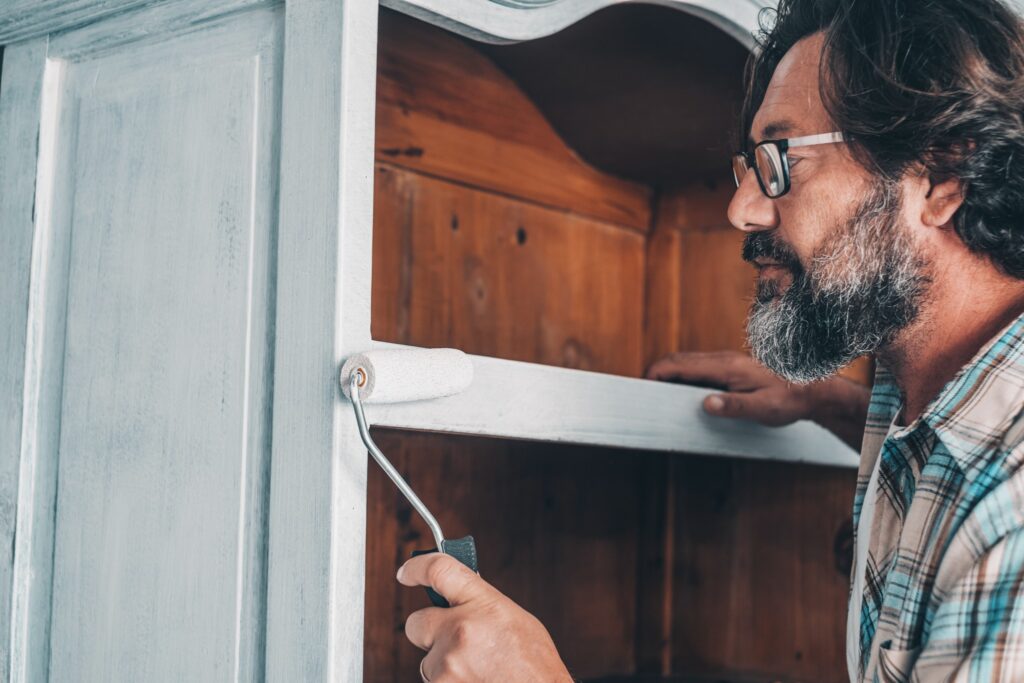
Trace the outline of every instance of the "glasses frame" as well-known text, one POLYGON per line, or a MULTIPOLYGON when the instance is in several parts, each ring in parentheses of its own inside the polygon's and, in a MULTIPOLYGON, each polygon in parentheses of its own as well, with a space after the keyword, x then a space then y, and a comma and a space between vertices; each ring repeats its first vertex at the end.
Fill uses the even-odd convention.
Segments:
POLYGON ((842 132, 832 132, 789 138, 764 140, 756 144, 751 151, 740 151, 733 155, 732 173, 738 189, 743 179, 736 174, 736 163, 743 163, 745 177, 746 173, 753 171, 761 191, 765 196, 771 199, 776 199, 788 193, 791 187, 791 181, 788 157, 787 153, 789 149, 803 147, 843 142, 847 139, 842 132), (766 146, 774 146, 781 165, 781 173, 783 186, 781 191, 774 195, 769 192, 759 170, 756 160, 757 149, 766 146))

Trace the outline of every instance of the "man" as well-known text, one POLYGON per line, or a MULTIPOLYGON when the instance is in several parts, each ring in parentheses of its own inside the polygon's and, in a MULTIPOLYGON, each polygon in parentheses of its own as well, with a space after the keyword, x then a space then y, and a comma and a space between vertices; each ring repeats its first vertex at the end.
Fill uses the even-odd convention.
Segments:
MULTIPOLYGON (((784 0, 752 63, 742 125, 746 144, 732 162, 738 186, 728 212, 732 225, 746 232, 743 255, 760 273, 747 331, 754 362, 740 354, 676 354, 653 365, 650 378, 715 382, 727 389, 704 402, 711 414, 745 417, 776 425, 810 417, 862 452, 854 511, 856 547, 848 621, 848 667, 851 681, 1024 681, 1024 242, 1024 28, 1013 11, 996 0, 784 0), (862 354, 874 354, 878 367, 872 392, 832 375, 862 354)), ((457 605, 453 610, 425 609, 410 616, 405 629, 412 642, 429 651, 420 671, 428 681, 571 681, 544 627, 512 602, 448 557, 426 556, 409 561, 398 574, 405 585, 431 585, 457 605)))

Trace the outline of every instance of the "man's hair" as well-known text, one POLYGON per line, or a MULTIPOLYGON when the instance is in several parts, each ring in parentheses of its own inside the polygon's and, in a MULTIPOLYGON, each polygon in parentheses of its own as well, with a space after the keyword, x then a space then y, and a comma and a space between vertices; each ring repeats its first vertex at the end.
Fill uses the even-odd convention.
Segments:
POLYGON ((861 166, 891 182, 900 179, 908 169, 926 173, 935 183, 956 177, 962 183, 964 202, 952 219, 956 232, 970 250, 988 257, 1004 273, 1024 280, 1024 23, 1015 11, 998 0, 781 0, 777 9, 762 12, 756 50, 747 68, 747 92, 742 119, 744 140, 775 69, 785 53, 799 40, 821 31, 825 36, 819 83, 824 104, 840 131, 851 137, 850 150, 861 166))

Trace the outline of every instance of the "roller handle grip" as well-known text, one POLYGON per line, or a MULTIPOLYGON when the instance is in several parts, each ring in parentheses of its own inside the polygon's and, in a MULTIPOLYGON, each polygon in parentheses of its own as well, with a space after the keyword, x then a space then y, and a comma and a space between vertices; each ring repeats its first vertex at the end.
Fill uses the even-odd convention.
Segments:
MULTIPOLYGON (((479 573, 477 553, 474 538, 470 535, 459 539, 445 539, 442 543, 442 552, 453 557, 476 573, 479 573)), ((426 590, 433 605, 437 607, 447 608, 451 605, 446 599, 428 586, 426 590)), ((412 551, 412 557, 438 552, 436 549, 412 551)))

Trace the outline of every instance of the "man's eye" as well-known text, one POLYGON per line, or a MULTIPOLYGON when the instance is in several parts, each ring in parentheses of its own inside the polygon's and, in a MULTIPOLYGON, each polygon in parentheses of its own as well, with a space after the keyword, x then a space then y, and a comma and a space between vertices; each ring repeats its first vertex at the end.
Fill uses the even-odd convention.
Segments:
POLYGON ((802 161, 802 158, 796 157, 791 157, 788 159, 789 165, 790 169, 791 168, 795 166, 801 161, 802 161))

